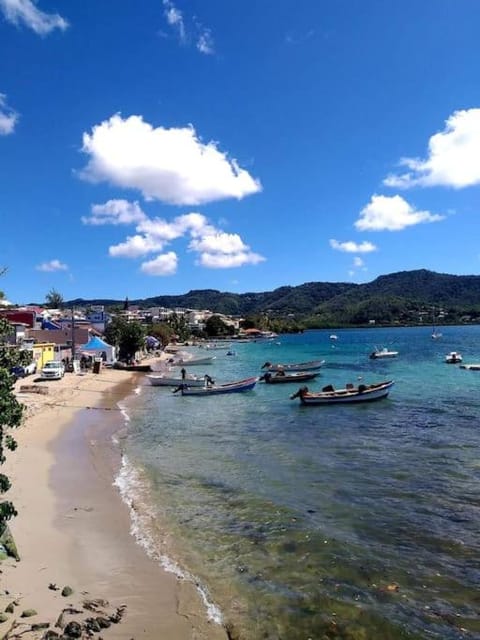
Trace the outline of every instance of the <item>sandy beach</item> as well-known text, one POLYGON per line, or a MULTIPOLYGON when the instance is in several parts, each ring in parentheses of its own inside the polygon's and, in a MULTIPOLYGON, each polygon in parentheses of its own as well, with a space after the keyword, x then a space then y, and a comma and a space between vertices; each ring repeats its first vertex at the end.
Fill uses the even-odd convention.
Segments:
POLYGON ((9 523, 21 560, 9 558, 1 563, 0 613, 8 609, 7 620, 0 624, 0 638, 53 638, 65 635, 68 624, 74 621, 82 625, 84 637, 129 639, 133 638, 181 640, 224 639, 228 636, 223 627, 207 619, 205 607, 195 586, 167 572, 138 545, 130 532, 130 513, 113 482, 121 463, 120 453, 112 443, 112 436, 123 424, 123 417, 116 404, 139 385, 141 374, 103 368, 99 374, 66 374, 62 380, 38 383, 49 391, 45 394, 21 393, 21 386, 35 383, 32 378, 16 382, 16 395, 26 407, 24 424, 12 434, 19 443, 18 450, 8 454, 3 470, 12 479, 12 488, 7 496, 16 506, 19 515, 9 523), (22 613, 29 610, 37 612, 30 617, 22 617, 22 613), (65 586, 73 591, 68 595, 61 595, 65 586), (86 619, 90 619, 90 632, 85 629, 86 619))

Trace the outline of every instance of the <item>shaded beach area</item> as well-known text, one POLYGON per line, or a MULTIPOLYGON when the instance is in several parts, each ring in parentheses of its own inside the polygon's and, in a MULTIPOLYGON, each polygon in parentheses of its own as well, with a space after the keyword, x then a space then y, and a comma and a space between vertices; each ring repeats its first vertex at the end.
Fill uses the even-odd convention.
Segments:
POLYGON ((9 454, 3 469, 13 482, 8 496, 15 504, 19 515, 9 523, 21 561, 9 557, 0 563, 0 610, 3 614, 0 623, 0 638, 17 638, 93 637, 128 639, 134 638, 179 640, 224 639, 227 635, 223 627, 208 619, 204 604, 194 584, 167 572, 138 545, 130 532, 130 512, 113 483, 121 464, 121 452, 112 437, 124 428, 124 417, 117 403, 135 391, 141 374, 105 368, 99 374, 67 375, 61 380, 38 383, 48 391, 44 393, 21 392, 22 381, 17 381, 15 393, 26 408, 23 426, 12 433, 19 443, 18 450, 9 454))

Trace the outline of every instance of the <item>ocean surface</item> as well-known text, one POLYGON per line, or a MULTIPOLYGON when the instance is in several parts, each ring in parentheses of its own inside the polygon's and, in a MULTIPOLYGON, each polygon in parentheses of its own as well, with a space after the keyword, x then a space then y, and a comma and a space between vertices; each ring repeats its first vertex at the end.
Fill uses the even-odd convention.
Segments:
POLYGON ((464 363, 480 363, 480 326, 470 327, 439 327, 444 337, 432 341, 431 327, 415 328, 311 331, 266 342, 233 344, 236 355, 196 349, 197 354, 217 355, 213 365, 191 367, 192 372, 212 375, 219 383, 259 374, 264 361, 288 363, 324 358, 320 376, 308 383, 309 389, 391 379, 396 383, 387 399, 361 405, 305 407, 288 397, 301 385, 258 385, 252 392, 202 398, 182 397, 170 388, 152 387, 142 378, 140 391, 123 406, 127 422, 120 439, 125 461, 116 483, 131 506, 133 532, 154 559, 199 585, 209 616, 227 625, 233 638, 301 640, 440 639, 480 638, 480 373, 445 363, 445 355, 453 350, 461 352, 464 363), (377 346, 399 351, 397 359, 370 360, 368 354, 377 346))

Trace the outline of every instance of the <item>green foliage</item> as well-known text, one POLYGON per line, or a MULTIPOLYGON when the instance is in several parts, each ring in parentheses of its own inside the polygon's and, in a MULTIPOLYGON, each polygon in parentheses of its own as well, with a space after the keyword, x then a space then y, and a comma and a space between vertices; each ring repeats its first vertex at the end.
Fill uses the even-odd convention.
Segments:
POLYGON ((62 295, 56 290, 53 287, 47 294, 45 299, 47 307, 53 309, 61 309, 64 304, 64 300, 62 295))
POLYGON ((161 342, 162 346, 166 346, 171 340, 174 333, 173 329, 168 323, 164 322, 159 322, 151 325, 148 329, 149 334, 155 337, 161 342))
POLYGON ((211 315, 207 320, 205 324, 205 330, 206 334, 210 337, 216 337, 233 335, 234 329, 232 326, 225 323, 220 316, 216 315, 211 315))
POLYGON ((133 359, 136 353, 144 347, 144 341, 146 334, 145 327, 136 321, 128 321, 124 318, 120 317, 116 317, 106 328, 105 333, 105 338, 109 344, 117 346, 119 350, 119 359, 127 361, 133 359))

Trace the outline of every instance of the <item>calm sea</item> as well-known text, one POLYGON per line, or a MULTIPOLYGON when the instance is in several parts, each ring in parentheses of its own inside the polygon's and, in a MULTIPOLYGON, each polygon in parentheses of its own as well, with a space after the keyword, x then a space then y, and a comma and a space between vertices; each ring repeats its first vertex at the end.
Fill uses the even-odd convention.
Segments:
POLYGON ((220 382, 256 375, 264 362, 300 362, 321 358, 326 360, 320 376, 309 384, 309 388, 393 379, 397 382, 388 399, 366 405, 306 407, 288 398, 300 385, 258 385, 252 392, 204 398, 182 397, 168 389, 142 384, 140 393, 126 403, 127 426, 121 439, 125 463, 117 482, 125 498, 132 504, 133 531, 150 554, 171 569, 197 582, 211 616, 231 626, 232 637, 253 640, 264 638, 293 640, 437 638, 443 640, 480 637, 480 373, 444 363, 445 355, 453 349, 462 353, 465 363, 480 362, 480 327, 442 327, 443 338, 431 340, 431 327, 416 328, 314 331, 266 342, 234 345, 236 356, 217 350, 214 365, 191 368, 197 373, 208 373, 220 382), (367 355, 377 346, 399 351, 397 359, 371 361, 367 355))

